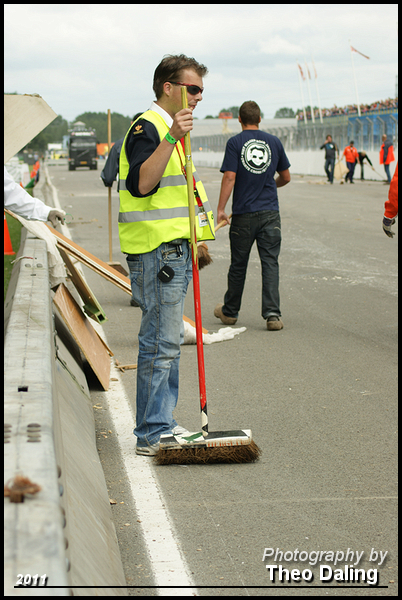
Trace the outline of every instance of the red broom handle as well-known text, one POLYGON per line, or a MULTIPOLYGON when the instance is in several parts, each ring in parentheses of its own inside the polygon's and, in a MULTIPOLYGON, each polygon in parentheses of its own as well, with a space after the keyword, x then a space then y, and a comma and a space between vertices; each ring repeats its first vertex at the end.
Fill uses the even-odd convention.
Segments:
MULTIPOLYGON (((196 233, 194 196, 190 135, 189 131, 184 137, 185 149, 187 189, 188 197, 192 263, 194 303, 196 332, 198 371, 202 425, 202 433, 205 438, 208 433, 208 421, 206 396, 205 373, 203 346, 201 310, 199 276, 198 257, 196 233)), ((182 108, 187 108, 187 88, 182 85, 181 92, 182 108)))

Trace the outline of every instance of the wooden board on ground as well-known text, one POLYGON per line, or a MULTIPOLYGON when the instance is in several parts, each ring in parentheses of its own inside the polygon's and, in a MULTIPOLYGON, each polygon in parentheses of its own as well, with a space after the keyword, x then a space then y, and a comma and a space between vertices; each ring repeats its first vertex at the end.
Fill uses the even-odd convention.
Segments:
POLYGON ((72 281, 84 303, 84 310, 87 315, 100 323, 108 319, 107 318, 103 310, 87 283, 85 279, 78 269, 74 265, 68 254, 67 254, 63 248, 59 247, 59 251, 69 272, 72 281))
POLYGON ((109 354, 107 348, 100 338, 88 319, 82 311, 64 284, 60 284, 57 289, 53 301, 59 311, 62 318, 87 360, 104 390, 108 390, 110 377, 110 363, 109 354))
MULTIPOLYGON (((66 252, 117 286, 132 296, 131 284, 130 279, 114 269, 106 263, 87 251, 76 243, 66 237, 55 229, 48 225, 47 225, 51 232, 56 236, 58 247, 66 252)), ((183 315, 183 319, 190 323, 195 328, 195 322, 183 315)), ((202 328, 203 333, 208 333, 208 329, 202 328)))

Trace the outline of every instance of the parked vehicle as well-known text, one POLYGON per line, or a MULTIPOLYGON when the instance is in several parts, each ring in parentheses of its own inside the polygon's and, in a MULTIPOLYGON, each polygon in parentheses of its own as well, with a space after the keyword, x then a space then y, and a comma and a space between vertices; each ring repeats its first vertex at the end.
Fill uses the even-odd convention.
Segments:
POLYGON ((74 170, 78 167, 88 166, 92 171, 92 169, 96 170, 98 166, 97 161, 97 142, 95 130, 87 128, 83 122, 76 122, 73 127, 69 132, 68 149, 69 149, 68 164, 68 170, 74 170))

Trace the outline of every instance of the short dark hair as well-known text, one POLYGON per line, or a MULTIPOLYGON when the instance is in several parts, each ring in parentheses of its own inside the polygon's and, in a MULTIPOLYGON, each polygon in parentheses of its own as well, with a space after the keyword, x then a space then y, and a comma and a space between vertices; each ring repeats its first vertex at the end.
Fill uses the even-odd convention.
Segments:
POLYGON ((166 55, 157 67, 154 73, 153 87, 157 100, 161 99, 163 92, 163 86, 165 82, 179 80, 181 71, 185 69, 193 69, 200 77, 204 77, 209 72, 206 66, 197 62, 194 58, 190 58, 182 54, 180 55, 166 55))
POLYGON ((241 106, 239 110, 239 114, 241 121, 244 125, 256 125, 260 122, 261 113, 260 109, 257 103, 253 101, 245 101, 241 106))

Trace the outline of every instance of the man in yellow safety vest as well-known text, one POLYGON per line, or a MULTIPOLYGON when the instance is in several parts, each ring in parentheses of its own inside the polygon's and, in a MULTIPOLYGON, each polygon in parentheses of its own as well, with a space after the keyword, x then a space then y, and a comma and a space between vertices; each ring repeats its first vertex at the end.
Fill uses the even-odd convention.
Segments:
MULTIPOLYGON (((119 231, 121 249, 127 256, 133 297, 142 310, 137 368, 136 426, 133 433, 137 436, 136 454, 152 456, 158 451, 160 435, 171 432, 178 434, 187 431, 172 418, 178 399, 180 344, 184 331, 182 319, 185 295, 192 276, 187 188, 184 165, 185 158, 180 139, 193 128, 193 111, 202 99, 203 79, 208 69, 194 59, 180 55, 165 57, 155 70, 153 86, 157 101, 131 125, 122 145, 119 167, 119 194, 120 198, 119 231), (181 86, 187 86, 188 108, 181 109, 181 86)), ((203 186, 194 168, 193 173, 197 240, 214 239, 213 214, 203 186)))

